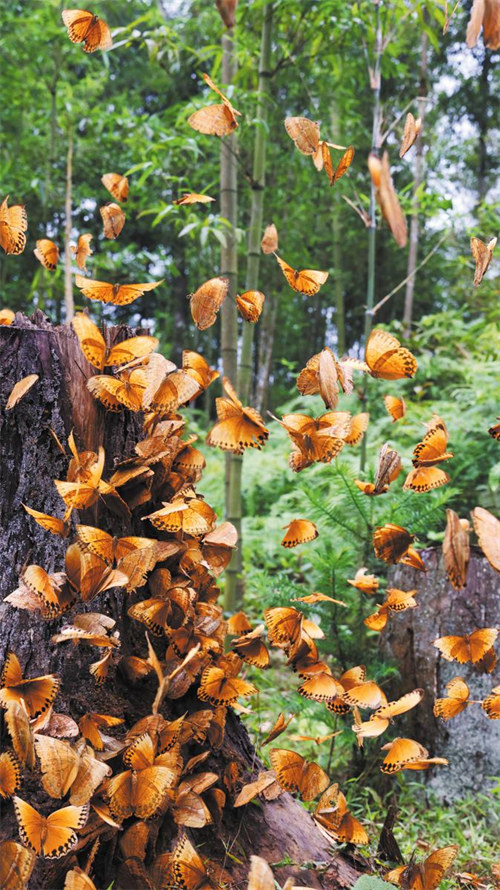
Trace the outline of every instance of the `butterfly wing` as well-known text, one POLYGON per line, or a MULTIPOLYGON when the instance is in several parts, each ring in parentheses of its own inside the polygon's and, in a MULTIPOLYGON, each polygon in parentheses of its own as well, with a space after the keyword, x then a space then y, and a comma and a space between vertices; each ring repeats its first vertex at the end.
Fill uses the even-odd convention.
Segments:
POLYGON ((90 299, 97 300, 108 303, 113 301, 113 285, 106 282, 85 278, 84 276, 76 275, 75 278, 75 285, 81 290, 84 295, 90 299))
POLYGON ((188 119, 188 124, 195 130, 207 135, 215 135, 221 137, 225 136, 231 133, 238 125, 234 115, 231 110, 226 104, 219 104, 205 107, 193 113, 188 119))
POLYGON ((336 168, 331 179, 331 184, 334 185, 348 170, 352 163, 354 157, 355 151, 353 146, 349 146, 345 151, 336 168))
POLYGON ((305 155, 313 155, 318 151, 320 140, 320 130, 319 126, 316 122, 303 117, 287 117, 284 122, 285 129, 299 151, 305 155))
POLYGON ((99 329, 85 313, 76 313, 71 323, 79 341, 80 347, 87 361, 95 367, 102 371, 104 369, 107 350, 105 341, 99 329))
POLYGON ((158 286, 163 283, 163 279, 162 281, 146 283, 123 285, 119 287, 117 292, 110 301, 117 305, 128 305, 145 293, 151 291, 158 286))
POLYGON ((13 205, 9 208, 7 203, 9 198, 5 198, 0 207, 0 244, 6 254, 17 255, 21 254, 24 250, 26 245, 26 237, 25 233, 28 227, 26 211, 24 205, 13 205))
POLYGON ((110 202, 99 208, 103 223, 104 234, 105 238, 112 240, 116 239, 123 229, 126 219, 125 214, 119 205, 112 202, 110 202))
POLYGON ((420 118, 416 120, 412 113, 408 113, 406 117, 403 136, 400 148, 399 155, 401 159, 406 154, 416 141, 420 132, 421 124, 420 118))
POLYGON ((432 467, 417 467, 410 470, 403 486, 403 490, 412 490, 419 493, 424 493, 442 486, 450 481, 449 475, 442 469, 433 465, 432 467))
POLYGON ((126 202, 128 198, 129 190, 129 182, 127 177, 114 173, 108 173, 102 175, 101 180, 104 186, 117 201, 126 202))
POLYGON ((191 314, 195 323, 199 330, 205 330, 212 326, 216 320, 218 312, 227 296, 229 285, 229 279, 225 277, 217 277, 207 281, 191 296, 190 301, 191 314))
POLYGON ((72 248, 77 266, 80 270, 85 271, 86 267, 86 260, 93 252, 90 247, 90 243, 93 237, 90 233, 86 233, 79 236, 76 249, 72 248))
POLYGON ((280 544, 286 548, 292 548, 302 543, 306 543, 311 541, 318 537, 319 532, 315 524, 309 520, 293 519, 287 527, 287 530, 280 544))
POLYGON ((457 855, 459 849, 457 845, 452 845, 435 851, 428 856, 423 865, 423 876, 424 890, 435 890, 443 879, 446 873, 453 863, 457 855))
POLYGON ((481 507, 477 507, 471 512, 475 532, 478 538, 481 549, 492 567, 498 572, 500 572, 500 521, 491 513, 487 510, 481 507))
POLYGON ((48 269, 50 271, 55 271, 59 257, 59 249, 55 243, 49 239, 40 239, 36 241, 36 249, 33 251, 36 257, 44 268, 48 269))

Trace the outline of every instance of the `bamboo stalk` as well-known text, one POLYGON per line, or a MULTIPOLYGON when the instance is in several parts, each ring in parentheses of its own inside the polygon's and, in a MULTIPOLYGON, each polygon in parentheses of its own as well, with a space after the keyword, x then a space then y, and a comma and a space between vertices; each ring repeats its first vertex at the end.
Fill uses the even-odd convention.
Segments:
POLYGON ((68 125, 68 144, 66 168, 65 218, 64 263, 64 291, 65 319, 68 323, 74 316, 74 307, 72 274, 72 256, 70 247, 72 226, 71 214, 72 210, 72 170, 73 148, 73 137, 71 121, 68 125))

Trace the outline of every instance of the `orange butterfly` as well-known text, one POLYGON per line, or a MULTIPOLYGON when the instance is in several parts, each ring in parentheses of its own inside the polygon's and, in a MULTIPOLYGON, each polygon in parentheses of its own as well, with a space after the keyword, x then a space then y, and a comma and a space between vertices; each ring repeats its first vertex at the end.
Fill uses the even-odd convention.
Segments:
POLYGON ((500 719, 500 686, 496 686, 488 696, 486 696, 482 703, 482 707, 489 719, 500 719))
POLYGON ((0 754, 0 798, 6 799, 11 797, 16 794, 20 787, 22 778, 22 774, 21 765, 15 753, 7 750, 0 754))
POLYGON ((390 720, 394 717, 403 714, 417 706, 423 700, 425 690, 418 688, 406 694, 396 701, 383 703, 375 712, 370 719, 375 721, 380 719, 385 720, 390 720))
POLYGON ((374 482, 372 483, 359 480, 354 480, 355 484, 365 495, 374 496, 381 495, 388 491, 390 485, 399 475, 402 468, 401 459, 399 455, 395 450, 391 449, 386 442, 380 448, 374 482))
POLYGON ((459 849, 457 845, 442 848, 431 853, 423 863, 416 863, 412 860, 408 866, 399 866, 384 875, 384 879, 402 887, 407 887, 411 890, 435 890, 443 879, 457 855, 459 849))
POLYGON ((364 619, 364 624, 372 630, 379 632, 384 629, 387 623, 389 612, 393 611, 398 612, 417 607, 418 604, 413 596, 418 592, 415 590, 405 592, 401 590, 388 588, 386 599, 378 608, 376 612, 364 619))
POLYGON ((86 233, 79 236, 77 245, 71 245, 71 250, 75 258, 76 264, 80 270, 85 271, 86 269, 86 260, 93 252, 90 247, 90 243, 93 237, 90 233, 86 233))
POLYGON ((412 113, 408 113, 406 117, 403 136, 399 155, 401 159, 406 154, 416 141, 419 135, 420 135, 422 123, 420 118, 415 119, 412 113))
POLYGON ((217 398, 216 406, 218 421, 208 434, 205 442, 212 447, 219 447, 223 450, 239 454, 249 447, 260 449, 268 439, 269 431, 265 426, 261 416, 254 408, 243 406, 236 393, 229 379, 224 376, 223 385, 226 398, 217 398))
POLYGON ((20 587, 5 599, 15 607, 20 608, 26 608, 30 611, 40 611, 42 618, 49 620, 59 617, 71 608, 76 600, 76 594, 66 584, 66 577, 64 573, 54 573, 50 575, 41 567, 37 565, 30 565, 24 570, 20 583, 20 587))
POLYGON ((113 240, 117 238, 123 229, 126 219, 125 214, 119 205, 113 202, 109 202, 99 208, 103 223, 104 237, 108 239, 113 240))
POLYGON ((33 252, 43 267, 51 271, 55 271, 59 258, 59 248, 54 242, 49 239, 40 239, 36 241, 36 248, 33 252))
POLYGON ((144 283, 144 284, 113 285, 105 282, 89 279, 79 275, 75 275, 75 281, 76 285, 87 298, 108 303, 112 303, 115 305, 128 305, 145 293, 151 291, 158 286, 163 283, 163 279, 157 282, 144 283))
POLYGON ((142 410, 142 402, 147 383, 146 371, 141 368, 136 368, 130 371, 122 370, 115 378, 108 375, 97 375, 88 379, 87 386, 92 395, 100 401, 109 411, 122 411, 124 406, 131 411, 138 412, 142 410))
POLYGON ((261 743, 261 747, 267 744, 272 741, 284 732, 287 728, 290 723, 293 719, 295 715, 293 713, 287 720, 282 712, 280 713, 273 726, 265 738, 261 743))
POLYGON ((442 547, 444 565, 448 578, 455 589, 466 587, 467 570, 470 554, 469 534, 470 532, 468 520, 461 520, 453 510, 447 508, 447 523, 442 547))
POLYGON ((78 839, 77 833, 86 823, 89 812, 89 805, 77 806, 68 806, 53 812, 47 817, 43 816, 27 803, 18 797, 14 797, 13 801, 21 839, 24 845, 40 856, 51 859, 56 859, 66 855, 76 844, 78 839))
POLYGON ((27 885, 36 861, 36 857, 34 853, 13 840, 8 840, 0 843, 0 887, 4 890, 23 890, 27 885))
MULTIPOLYGON (((488 432, 490 436, 500 442, 500 423, 498 423, 490 428, 489 428, 488 432)), ((14 317, 14 313, 12 313, 12 321, 14 317)), ((10 310, 3 310, 4 312, 8 312, 10 310)), ((0 317, 0 324, 2 323, 0 317)), ((500 417, 496 419, 500 420, 500 417)), ((2 314, 0 311, 0 316, 2 314)), ((6 322, 9 323, 11 322, 6 322)))
POLYGON ((306 658, 295 662, 294 667, 304 681, 298 688, 298 693, 306 698, 327 703, 343 694, 343 687, 340 682, 334 678, 328 666, 323 661, 312 661, 307 656, 306 658))
POLYGON ((170 869, 175 886, 188 890, 218 890, 220 885, 208 875, 206 866, 201 858, 186 836, 182 836, 177 843, 171 855, 171 864, 170 869))
POLYGON ((407 552, 415 537, 409 533, 406 529, 392 523, 387 523, 386 525, 376 528, 373 534, 373 542, 376 557, 386 562, 394 564, 400 562, 407 552))
POLYGON ((210 386, 212 382, 220 376, 218 371, 212 369, 203 356, 196 352, 189 350, 183 350, 182 359, 182 369, 197 382, 199 388, 194 398, 210 386))
MULTIPOLYGON (((8 702, 5 711, 5 721, 11 740, 12 746, 19 761, 31 770, 35 767, 34 735, 27 710, 22 698, 19 700, 12 700, 8 702)), ((46 715, 50 713, 50 708, 44 714, 46 715)))
POLYGON ((303 543, 309 542, 317 538, 319 534, 317 527, 311 520, 294 519, 285 527, 287 530, 280 544, 286 548, 291 548, 303 543))
POLYGON ((448 759, 437 757, 429 758, 427 749, 419 743, 411 739, 405 738, 397 738, 381 747, 388 752, 381 766, 381 771, 387 774, 393 774, 405 769, 416 770, 425 770, 434 765, 448 765, 448 759))
POLYGON ((111 715, 95 713, 96 712, 88 712, 80 718, 78 725, 81 735, 90 742, 95 751, 103 751, 105 748, 105 739, 101 732, 102 727, 114 727, 123 723, 123 718, 116 717, 111 715))
POLYGON ((306 618, 302 612, 292 607, 277 607, 264 610, 264 616, 268 631, 268 639, 271 644, 281 648, 289 649, 293 657, 302 657, 306 654, 310 654, 313 661, 318 660, 313 640, 324 638, 324 633, 318 625, 306 618))
POLYGON ((8 398, 5 406, 6 410, 10 410, 26 395, 39 379, 39 375, 35 374, 31 374, 18 381, 14 386, 8 398))
POLYGON ((417 361, 410 351, 400 345, 399 340, 388 332, 380 329, 373 329, 366 344, 365 359, 372 377, 392 380, 415 376, 417 368, 417 361))
POLYGON ((357 845, 363 845, 369 843, 368 835, 359 821, 352 816, 348 809, 345 796, 339 789, 337 784, 333 784, 323 793, 314 811, 313 818, 320 825, 336 840, 340 843, 349 843, 357 845))
POLYGON ((327 408, 334 409, 338 400, 339 386, 345 394, 350 394, 353 390, 352 374, 353 370, 367 371, 368 367, 365 363, 357 359, 348 357, 338 360, 333 352, 329 347, 325 347, 321 352, 311 357, 297 379, 297 388, 302 395, 309 395, 320 394, 327 408))
POLYGON ((102 175, 101 180, 104 186, 117 201, 122 202, 126 202, 129 194, 129 181, 126 176, 115 173, 107 173, 102 175))
POLYGON ((209 203, 215 201, 214 198, 204 194, 194 193, 184 193, 181 197, 171 202, 175 205, 190 205, 196 203, 209 203))
POLYGON ((394 423, 401 419, 406 415, 406 404, 404 398, 390 395, 385 395, 383 398, 384 404, 388 412, 391 416, 394 423))
POLYGON ((370 414, 364 412, 352 417, 350 421, 349 431, 345 437, 345 443, 351 446, 359 444, 367 428, 370 414))
POLYGON ((401 208, 392 180, 390 169, 388 153, 385 151, 381 160, 374 152, 369 155, 368 166, 375 192, 376 198, 383 216, 398 246, 405 247, 407 240, 407 227, 406 220, 401 208))
POLYGON ((217 707, 234 704, 240 696, 247 697, 256 693, 257 689, 254 685, 244 680, 231 676, 227 676, 223 668, 216 667, 212 666, 205 669, 202 674, 198 691, 198 696, 202 701, 206 701, 217 707))
POLYGON ((261 669, 267 669, 270 665, 270 657, 267 649, 261 638, 264 630, 264 625, 260 625, 253 630, 248 631, 238 638, 232 641, 232 648, 244 661, 252 665, 261 669))
POLYGON ((65 26, 67 27, 69 39, 74 43, 83 43, 83 50, 87 53, 92 53, 99 49, 104 50, 110 49, 112 45, 112 39, 110 30, 107 24, 96 15, 88 11, 80 9, 68 9, 62 11, 61 15, 65 26))
MULTIPOLYGON (((321 171, 324 165, 332 184, 333 175, 329 146, 343 151, 345 147, 326 142, 320 139, 320 129, 318 123, 303 117, 287 117, 284 122, 285 129, 297 148, 302 154, 311 156, 317 170, 321 171)), ((347 169, 352 160, 354 149, 348 148, 338 168, 345 165, 345 170, 337 174, 338 179, 347 169), (345 157, 350 153, 350 161, 345 157)))
POLYGON ((486 3, 481 0, 474 0, 467 29, 466 39, 468 47, 475 47, 482 26, 483 28, 483 42, 485 47, 492 50, 497 50, 500 46, 500 27, 498 3, 494 0, 489 0, 486 3))
POLYGON ((87 873, 77 866, 66 873, 64 890, 97 890, 96 886, 87 873))
POLYGON ((222 104, 208 106, 193 113, 188 119, 188 124, 194 129, 205 134, 212 135, 223 136, 227 135, 239 126, 235 116, 241 116, 241 112, 235 109, 229 100, 222 93, 207 74, 203 74, 203 78, 206 84, 222 98, 222 104))
POLYGON ((476 287, 480 285, 484 276, 490 265, 497 242, 497 238, 495 237, 489 240, 487 244, 477 237, 471 237, 470 242, 470 246, 473 257, 475 261, 475 273, 473 283, 476 287))
POLYGON ((476 507, 471 513, 475 532, 478 538, 481 549, 492 567, 498 572, 500 572, 500 521, 491 513, 487 510, 481 507, 476 507))
POLYGON ((327 703, 327 708, 334 713, 347 714, 351 707, 358 708, 367 708, 374 709, 379 707, 382 702, 386 702, 386 697, 378 685, 372 681, 366 680, 366 670, 364 666, 356 666, 342 673, 339 681, 344 693, 327 703))
POLYGON ((94 460, 90 460, 80 477, 76 482, 71 481, 53 480, 59 494, 67 505, 69 507, 73 507, 77 510, 92 506, 98 498, 105 458, 105 454, 104 449, 100 445, 98 455, 92 454, 94 460))
POLYGON ((262 238, 261 245, 262 252, 267 255, 268 254, 275 253, 278 249, 278 232, 274 223, 267 225, 262 238))
POLYGON ((189 297, 192 317, 196 325, 199 330, 205 330, 212 326, 216 320, 218 312, 226 298, 229 286, 229 279, 226 277, 217 277, 208 280, 202 285, 189 297))
POLYGON ((448 661, 456 661, 461 664, 472 662, 474 665, 481 661, 493 646, 497 638, 499 631, 497 628, 483 628, 462 636, 452 635, 439 638, 433 641, 433 644, 448 661))
MULTIPOLYGON (((70 584, 79 594, 84 602, 90 602, 99 594, 114 587, 124 587, 129 585, 129 577, 117 569, 113 569, 105 564, 100 558, 88 551, 83 552, 77 544, 72 544, 66 551, 65 563, 66 573, 70 584)), ((82 620, 84 616, 78 616, 82 620)))
POLYGON ((236 296, 236 304, 244 320, 250 323, 256 323, 259 319, 262 312, 265 300, 265 295, 261 292, 257 290, 250 290, 236 296))
POLYGON ((326 789, 329 783, 329 778, 327 774, 317 763, 308 761, 298 753, 291 750, 272 748, 269 755, 272 765, 276 772, 277 779, 280 787, 287 791, 299 793, 302 800, 311 801, 326 789))
POLYGON ((333 167, 329 145, 330 143, 323 142, 321 147, 324 167, 330 181, 331 187, 347 172, 353 161, 355 152, 353 146, 349 146, 344 152, 340 160, 335 168, 333 167))
POLYGON ((143 396, 142 403, 144 410, 151 410, 163 414, 172 414, 176 412, 181 404, 188 403, 199 391, 198 383, 194 378, 183 370, 177 369, 175 365, 167 360, 161 354, 155 353, 149 359, 146 369, 146 386, 143 396))
POLYGON ((26 210, 24 205, 13 205, 8 208, 8 195, 0 205, 0 244, 6 254, 20 255, 24 250, 26 245, 26 237, 25 233, 28 227, 26 210))
POLYGON ((314 418, 301 414, 294 414, 284 415, 281 421, 271 415, 286 430, 294 445, 294 449, 289 458, 289 464, 294 472, 299 472, 317 461, 328 463, 334 459, 345 445, 345 438, 350 422, 350 415, 346 412, 329 412, 318 418, 314 418))
POLYGON ((187 488, 182 490, 172 499, 171 503, 164 503, 163 508, 142 518, 150 520, 155 527, 174 533, 182 531, 193 536, 205 535, 215 527, 216 515, 212 508, 200 498, 196 496, 193 489, 187 488))
POLYGON ((433 708, 433 712, 436 717, 442 717, 443 720, 447 721, 461 713, 469 705, 470 691, 468 685, 461 677, 455 677, 446 684, 447 696, 441 699, 436 699, 433 708))
POLYGON ((148 336, 140 336, 129 338, 111 347, 107 346, 104 338, 99 329, 85 313, 76 313, 71 323, 79 341, 83 354, 90 364, 102 371, 107 366, 120 366, 136 359, 146 357, 157 348, 159 342, 156 337, 148 336))
MULTIPOLYGON (((5 309, 0 309, 0 325, 7 326, 12 324, 15 318, 15 313, 11 310, 7 308, 3 308, 5 309)), ((1 228, 0 233, 1 235, 1 228)))
POLYGON ((306 269, 300 271, 296 270, 283 260, 275 253, 277 261, 288 283, 294 291, 301 293, 307 296, 312 296, 318 293, 321 287, 328 279, 329 273, 316 270, 306 269))
POLYGON ((11 702, 19 702, 23 699, 29 718, 35 718, 47 711, 54 701, 59 691, 60 685, 60 679, 54 675, 50 674, 30 679, 23 679, 23 673, 18 658, 13 652, 8 652, 0 677, 0 707, 6 709, 11 702))
POLYGON ((123 757, 123 763, 128 769, 121 773, 115 775, 108 781, 104 795, 109 804, 112 815, 120 820, 128 818, 134 814, 140 819, 148 819, 163 806, 167 798, 169 789, 177 783, 182 767, 182 760, 178 747, 160 755, 156 755, 156 747, 148 733, 143 733, 129 746, 123 757))
POLYGON ((445 424, 438 418, 414 449, 412 461, 414 467, 408 475, 402 490, 411 489, 418 492, 426 492, 445 484, 450 480, 448 474, 435 465, 453 457, 452 453, 446 451, 448 436, 445 424))
POLYGON ((347 583, 361 591, 367 594, 374 594, 378 591, 379 585, 379 580, 373 575, 366 575, 367 571, 366 567, 358 568, 354 579, 347 579, 347 583))

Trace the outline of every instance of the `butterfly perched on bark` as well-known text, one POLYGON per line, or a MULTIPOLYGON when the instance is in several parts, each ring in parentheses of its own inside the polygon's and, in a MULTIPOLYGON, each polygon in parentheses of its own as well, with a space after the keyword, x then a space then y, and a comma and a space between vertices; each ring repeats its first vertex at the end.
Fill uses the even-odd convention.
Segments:
POLYGON ((218 890, 220 884, 209 875, 206 865, 187 837, 183 834, 178 841, 171 854, 170 872, 172 877, 174 886, 187 890, 218 890))
POLYGON ((104 50, 110 49, 112 45, 112 39, 110 30, 107 24, 98 16, 88 11, 80 9, 68 9, 62 11, 61 15, 68 32, 69 39, 74 43, 83 43, 83 50, 87 53, 92 53, 99 49, 104 50))
POLYGON ((115 173, 107 173, 102 175, 101 180, 104 186, 117 201, 122 202, 126 202, 129 194, 129 181, 127 177, 123 175, 115 173))
POLYGON ((20 837, 24 845, 40 856, 51 859, 56 859, 66 855, 76 844, 78 840, 78 831, 86 824, 89 813, 89 805, 75 806, 67 806, 52 812, 49 816, 44 816, 19 797, 14 797, 14 808, 18 824, 20 837))
POLYGON ((59 248, 52 240, 45 238, 36 241, 36 247, 34 251, 34 254, 44 268, 50 271, 55 271, 59 258, 59 248))
POLYGON ((338 843, 350 843, 356 845, 364 845, 368 843, 369 839, 366 831, 359 821, 349 812, 345 796, 339 789, 338 785, 334 784, 323 793, 315 808, 313 815, 314 820, 334 838, 338 843))
POLYGON ((85 357, 92 365, 102 371, 107 366, 120 366, 138 358, 146 357, 157 348, 159 342, 156 337, 146 336, 133 337, 116 344, 112 347, 108 347, 100 330, 85 313, 76 313, 71 322, 73 328, 76 334, 85 357))
POLYGON ((328 279, 329 273, 323 271, 308 269, 300 270, 296 270, 275 253, 276 259, 288 283, 293 290, 308 296, 312 296, 318 293, 321 287, 328 279))
POLYGON ((442 547, 444 565, 448 578, 455 589, 466 587, 467 571, 470 555, 470 545, 469 541, 470 529, 468 520, 459 518, 453 509, 447 509, 447 523, 442 547))
POLYGON ((8 207, 8 195, 0 205, 0 245, 6 254, 20 255, 24 250, 26 245, 26 233, 28 226, 27 216, 24 204, 15 204, 8 207))
POLYGON ((384 152, 381 160, 374 152, 369 155, 368 166, 375 192, 376 198, 383 216, 398 246, 403 248, 407 242, 407 226, 405 217, 403 213, 392 181, 388 153, 384 152))
POLYGON ((268 439, 269 433, 260 414, 253 407, 244 407, 237 395, 229 379, 225 376, 223 379, 224 397, 216 399, 216 408, 218 420, 209 432, 206 438, 207 445, 240 454, 248 447, 260 449, 268 439))
POLYGON ((408 865, 399 866, 384 875, 384 879, 401 887, 410 890, 435 890, 444 878, 455 859, 459 850, 458 844, 438 849, 431 854, 421 863, 417 863, 413 858, 408 865))
POLYGON ((461 664, 469 663, 476 664, 482 660, 492 648, 497 638, 499 631, 497 628, 483 628, 476 630, 469 634, 461 635, 452 635, 441 637, 433 641, 433 644, 448 661, 456 661, 461 664))
POLYGON ((5 406, 6 410, 11 410, 30 390, 39 380, 39 375, 35 374, 31 374, 21 379, 15 384, 10 393, 5 406))
POLYGON ((193 113, 188 119, 188 124, 194 129, 202 133, 221 137, 229 134, 238 127, 237 116, 241 116, 241 112, 234 108, 230 101, 218 88, 207 74, 203 74, 203 78, 206 84, 215 92, 219 95, 222 100, 222 104, 207 106, 193 113))
POLYGON ((108 781, 104 794, 113 815, 121 820, 135 815, 140 819, 148 819, 162 807, 166 801, 169 790, 176 785, 182 770, 182 758, 177 747, 163 754, 157 754, 155 744, 147 732, 133 741, 123 755, 123 762, 127 770, 116 774, 108 781))
POLYGON ((36 862, 36 856, 33 851, 12 840, 7 840, 0 843, 0 887, 4 890, 23 890, 27 885, 36 862))
POLYGON ((23 699, 29 718, 36 718, 48 710, 54 701, 59 691, 60 685, 60 680, 57 676, 50 674, 33 678, 24 678, 21 666, 17 657, 13 652, 8 652, 0 677, 0 707, 6 709, 11 702, 19 702, 23 699))

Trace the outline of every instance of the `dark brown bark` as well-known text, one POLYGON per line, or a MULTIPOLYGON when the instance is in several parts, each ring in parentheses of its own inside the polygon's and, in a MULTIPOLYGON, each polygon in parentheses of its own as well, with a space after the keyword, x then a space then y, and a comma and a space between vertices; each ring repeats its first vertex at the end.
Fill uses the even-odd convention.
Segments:
POLYGON ((422 551, 428 571, 425 575, 402 566, 392 571, 389 584, 405 590, 417 588, 419 607, 392 618, 382 642, 397 660, 401 676, 395 682, 394 692, 396 697, 416 687, 425 688, 426 694, 422 703, 406 716, 404 734, 416 739, 429 748, 433 755, 448 757, 449 766, 429 771, 427 777, 430 785, 443 799, 450 800, 463 797, 479 788, 486 792, 491 785, 491 778, 500 774, 500 722, 488 720, 479 705, 472 705, 462 714, 446 723, 433 716, 433 700, 446 694, 445 685, 455 676, 462 676, 471 688, 471 699, 481 700, 499 681, 499 667, 490 674, 481 673, 471 664, 462 665, 444 660, 431 642, 441 636, 467 633, 479 628, 500 626, 500 577, 476 548, 472 548, 466 588, 456 592, 446 578, 440 549, 422 551))
MULTIPOLYGON (((37 373, 41 379, 11 412, 0 411, 0 539, 3 557, 0 592, 2 598, 17 587, 19 576, 26 562, 38 562, 48 571, 63 569, 65 542, 43 530, 22 510, 23 503, 52 514, 60 513, 60 502, 51 480, 64 477, 68 465, 49 432, 52 428, 64 443, 72 428, 79 448, 95 450, 102 444, 106 448, 108 472, 115 461, 129 455, 142 433, 137 415, 107 413, 90 396, 85 383, 93 371, 83 357, 70 327, 52 328, 40 312, 31 321, 18 314, 13 327, 0 327, 0 403, 2 407, 15 382, 27 374, 37 373)), ((303 807, 288 794, 275 801, 234 810, 227 805, 220 827, 193 831, 193 841, 207 856, 222 863, 232 876, 231 887, 245 887, 250 854, 257 853, 275 863, 287 858, 292 864, 275 872, 281 884, 288 875, 294 875, 297 883, 320 888, 351 888, 358 874, 345 857, 331 855, 331 845, 324 839, 303 807)), ((88 665, 97 658, 95 648, 56 646, 49 641, 62 621, 45 622, 31 613, 0 604, 0 664, 9 648, 16 652, 28 677, 56 671, 63 680, 55 709, 77 719, 88 710, 124 716, 126 729, 150 712, 157 685, 149 679, 134 686, 128 685, 118 671, 101 687, 96 687, 88 672, 88 665)), ((237 761, 246 779, 256 777, 260 764, 243 724, 233 712, 229 712, 223 746, 206 760, 206 768, 221 775, 229 762, 237 761)), ((103 889, 112 883, 122 890, 146 887, 148 883, 123 871, 117 833, 106 830, 94 864, 95 885, 103 889)), ((144 629, 138 631, 126 615, 125 593, 110 593, 100 596, 87 608, 108 613, 117 620, 122 654, 145 654, 144 629)), ((65 873, 77 860, 75 853, 53 863, 39 859, 29 887, 46 889, 63 887, 65 873)), ((155 856, 171 848, 178 829, 169 814, 151 821, 151 840, 147 847, 146 869, 155 856)), ((42 790, 38 773, 25 770, 21 796, 46 814, 58 807, 42 790)), ((102 509, 82 512, 77 520, 98 525, 119 535, 144 530, 117 522, 102 509)), ((161 710, 166 718, 182 715, 197 699, 193 690, 179 701, 165 701, 161 710)), ((10 803, 3 803, 0 839, 17 838, 17 828, 10 803)), ((107 332, 111 344, 128 336, 127 328, 112 328, 107 332)), ((10 743, 2 721, 2 748, 10 743)), ((77 855, 84 866, 88 849, 77 855)), ((75 611, 85 609, 80 602, 75 611)))

